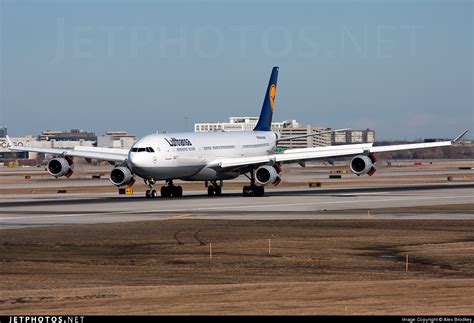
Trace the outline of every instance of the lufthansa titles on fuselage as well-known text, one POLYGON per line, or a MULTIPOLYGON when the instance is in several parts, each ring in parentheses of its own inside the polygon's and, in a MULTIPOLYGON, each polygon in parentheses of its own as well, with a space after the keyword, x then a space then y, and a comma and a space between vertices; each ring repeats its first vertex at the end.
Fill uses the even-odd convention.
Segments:
POLYGON ((190 140, 185 138, 176 138, 172 137, 170 138, 164 138, 168 143, 169 145, 173 147, 176 146, 192 146, 192 144, 190 140))

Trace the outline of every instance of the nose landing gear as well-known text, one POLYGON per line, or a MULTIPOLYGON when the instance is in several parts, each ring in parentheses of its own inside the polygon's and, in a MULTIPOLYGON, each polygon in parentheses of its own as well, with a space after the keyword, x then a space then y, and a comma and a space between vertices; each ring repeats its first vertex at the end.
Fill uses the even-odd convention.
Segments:
POLYGON ((147 190, 146 193, 146 197, 149 198, 156 198, 158 195, 157 191, 153 189, 151 190, 147 190))
POLYGON ((150 179, 144 179, 145 184, 149 186, 150 189, 148 190, 146 190, 146 194, 145 194, 147 198, 154 198, 158 196, 157 192, 154 188, 154 184, 157 182, 152 178, 148 178, 150 179))
MULTIPOLYGON (((168 186, 162 186, 160 190, 160 193, 162 197, 181 197, 183 194, 183 190, 181 186, 176 186, 174 185, 172 180, 168 180, 167 182, 168 186)), ((147 179, 144 179, 146 185, 148 185, 150 189, 146 191, 145 197, 149 198, 154 198, 158 197, 158 193, 154 188, 155 183, 156 183, 155 179, 151 178, 147 179)))

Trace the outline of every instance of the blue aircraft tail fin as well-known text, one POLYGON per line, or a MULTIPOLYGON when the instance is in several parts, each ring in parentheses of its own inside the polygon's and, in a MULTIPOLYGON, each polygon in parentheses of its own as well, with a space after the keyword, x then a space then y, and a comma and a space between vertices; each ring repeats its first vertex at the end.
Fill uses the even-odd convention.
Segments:
POLYGON ((276 92, 279 67, 274 66, 272 70, 265 97, 264 101, 258 122, 253 131, 270 131, 271 127, 272 117, 274 109, 274 103, 276 92))

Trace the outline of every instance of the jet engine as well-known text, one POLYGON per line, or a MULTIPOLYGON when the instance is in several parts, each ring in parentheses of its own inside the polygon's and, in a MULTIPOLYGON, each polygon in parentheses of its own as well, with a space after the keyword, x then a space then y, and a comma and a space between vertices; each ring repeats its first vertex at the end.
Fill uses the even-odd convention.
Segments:
POLYGON ((68 157, 64 158, 54 158, 49 161, 47 165, 47 169, 48 173, 57 178, 59 177, 66 176, 68 179, 73 173, 73 162, 72 158, 68 157))
POLYGON ((375 173, 376 169, 374 165, 376 161, 375 157, 372 153, 371 155, 360 155, 353 157, 350 163, 350 167, 353 173, 354 173, 359 176, 367 174, 371 176, 375 173))
POLYGON ((132 186, 135 181, 134 177, 132 173, 129 168, 121 166, 120 167, 116 167, 111 171, 110 178, 111 183, 117 186, 128 185, 128 186, 132 186))
POLYGON ((267 165, 265 166, 261 166, 255 170, 255 179, 257 183, 264 186, 271 183, 271 184, 276 185, 275 186, 279 184, 281 180, 280 177, 281 169, 279 165, 276 164, 272 166, 267 165))

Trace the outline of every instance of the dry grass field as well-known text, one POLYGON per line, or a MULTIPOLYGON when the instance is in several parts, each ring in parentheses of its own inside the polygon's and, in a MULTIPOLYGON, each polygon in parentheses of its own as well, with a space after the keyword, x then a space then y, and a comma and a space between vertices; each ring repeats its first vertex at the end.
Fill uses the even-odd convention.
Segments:
MULTIPOLYGON (((424 220, 320 220, 252 221, 198 220, 176 217, 165 221, 66 226, 2 230, 0 236, 0 314, 309 314, 329 314, 474 315, 474 221, 424 220), (210 259, 210 243, 212 243, 212 259, 210 259), (406 254, 409 260, 406 273, 406 254)), ((467 205, 468 210, 473 210, 473 205, 467 205)))

